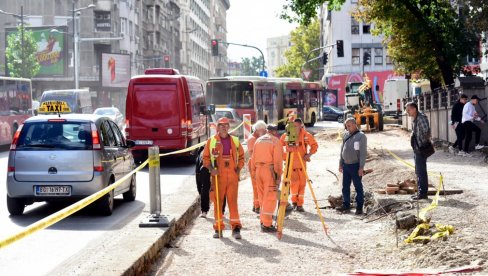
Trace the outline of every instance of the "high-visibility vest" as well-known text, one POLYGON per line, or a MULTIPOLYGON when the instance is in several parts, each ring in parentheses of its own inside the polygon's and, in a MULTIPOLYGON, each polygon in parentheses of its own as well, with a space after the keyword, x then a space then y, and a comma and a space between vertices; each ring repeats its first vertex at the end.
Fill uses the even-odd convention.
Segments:
MULTIPOLYGON (((217 138, 216 140, 215 136, 212 136, 210 140, 210 157, 212 166, 215 167, 215 157, 212 153, 215 148, 217 143, 217 138)), ((235 145, 236 151, 234 155, 235 155, 235 164, 237 167, 238 163, 238 157, 239 159, 238 149, 240 145, 240 142, 238 137, 230 135, 235 145)))

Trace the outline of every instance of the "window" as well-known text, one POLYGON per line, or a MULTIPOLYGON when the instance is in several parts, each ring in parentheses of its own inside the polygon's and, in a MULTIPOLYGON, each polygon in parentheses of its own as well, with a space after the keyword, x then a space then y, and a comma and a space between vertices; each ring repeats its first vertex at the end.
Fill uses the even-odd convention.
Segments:
POLYGON ((383 63, 383 48, 375 48, 374 51, 375 55, 374 59, 374 63, 377 65, 382 65, 383 63))
POLYGON ((351 17, 351 34, 359 34, 359 22, 353 17, 351 17))
POLYGON ((115 142, 115 146, 122 147, 125 145, 124 140, 122 135, 119 129, 115 123, 111 121, 108 121, 112 130, 114 134, 115 142))
POLYGON ((89 123, 69 122, 35 122, 25 124, 20 135, 17 147, 17 150, 87 150, 92 149, 91 127, 89 123))
POLYGON ((355 65, 359 65, 360 63, 360 49, 358 48, 352 48, 352 64, 355 65))
POLYGON ((363 34, 370 34, 370 32, 371 26, 369 25, 364 25, 363 23, 363 34))
POLYGON ((104 146, 111 147, 115 145, 116 143, 114 134, 111 129, 108 121, 106 121, 101 124, 100 128, 102 141, 104 146))
POLYGON ((385 60, 386 58, 386 64, 392 64, 392 60, 390 56, 387 54, 385 60))

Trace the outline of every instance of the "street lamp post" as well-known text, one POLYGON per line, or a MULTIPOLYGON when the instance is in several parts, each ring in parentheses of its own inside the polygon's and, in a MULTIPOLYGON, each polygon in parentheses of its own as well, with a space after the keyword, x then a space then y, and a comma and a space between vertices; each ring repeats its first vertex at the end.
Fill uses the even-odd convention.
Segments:
POLYGON ((74 57, 73 61, 74 69, 74 73, 75 89, 79 89, 79 70, 78 65, 79 67, 79 39, 80 41, 78 27, 76 19, 76 13, 86 9, 93 8, 96 6, 93 4, 91 4, 85 7, 76 9, 75 4, 75 0, 73 0, 72 5, 72 10, 73 32, 73 53, 74 57))

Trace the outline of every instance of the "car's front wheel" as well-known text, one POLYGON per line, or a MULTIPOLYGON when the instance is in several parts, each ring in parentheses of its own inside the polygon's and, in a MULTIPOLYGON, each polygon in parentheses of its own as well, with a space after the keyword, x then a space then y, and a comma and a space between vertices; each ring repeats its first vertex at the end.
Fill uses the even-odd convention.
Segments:
POLYGON ((15 216, 18 215, 22 215, 24 211, 25 207, 25 205, 24 200, 20 199, 12 198, 7 195, 7 208, 10 214, 15 216))
POLYGON ((344 116, 343 115, 339 115, 337 118, 337 122, 342 123, 344 122, 344 116))
POLYGON ((123 194, 123 198, 124 200, 129 202, 130 201, 134 201, 136 197, 136 188, 137 190, 136 183, 136 174, 134 174, 131 179, 130 187, 128 191, 124 193, 123 194))

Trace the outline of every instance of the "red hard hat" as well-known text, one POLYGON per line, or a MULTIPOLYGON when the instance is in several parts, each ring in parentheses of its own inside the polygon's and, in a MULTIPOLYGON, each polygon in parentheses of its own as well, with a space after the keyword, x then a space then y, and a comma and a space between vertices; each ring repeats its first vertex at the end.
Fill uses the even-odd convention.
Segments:
POLYGON ((230 123, 228 118, 224 117, 222 117, 218 119, 217 124, 217 125, 222 124, 228 124, 230 123))

